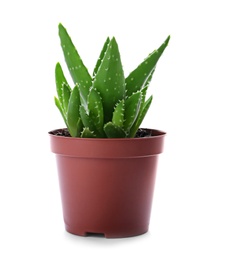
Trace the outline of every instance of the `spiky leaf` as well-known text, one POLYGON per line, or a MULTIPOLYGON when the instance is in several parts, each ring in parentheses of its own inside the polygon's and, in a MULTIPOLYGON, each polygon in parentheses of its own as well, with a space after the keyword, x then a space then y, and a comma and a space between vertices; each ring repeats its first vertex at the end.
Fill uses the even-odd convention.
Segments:
POLYGON ((92 79, 88 71, 80 57, 67 31, 63 26, 62 24, 59 24, 59 35, 61 42, 62 49, 64 54, 65 60, 67 64, 69 71, 74 82, 74 84, 78 83, 80 86, 81 95, 82 99, 82 102, 85 106, 87 99, 89 89, 92 83, 92 79))
POLYGON ((108 45, 110 41, 109 37, 108 36, 104 44, 100 54, 99 59, 98 59, 95 67, 93 73, 94 78, 95 76, 96 75, 99 68, 102 62, 104 56, 106 52, 108 45))
POLYGON ((143 107, 138 116, 138 117, 135 122, 130 131, 129 136, 130 138, 134 137, 144 118, 152 102, 153 96, 149 96, 151 97, 144 103, 143 107))
POLYGON ((152 76, 153 71, 154 72, 156 64, 167 46, 170 38, 170 36, 168 36, 164 43, 156 50, 149 55, 134 71, 132 71, 126 79, 126 92, 127 96, 129 96, 133 93, 137 91, 142 89, 152 76))
POLYGON ((83 127, 82 127, 83 125, 81 120, 80 117, 79 108, 80 110, 80 97, 79 90, 77 85, 76 84, 72 92, 69 100, 67 116, 67 121, 69 129, 71 136, 76 137, 80 136, 81 131, 83 127))
MULTIPOLYGON (((149 87, 151 80, 155 71, 155 67, 156 68, 155 66, 152 70, 145 83, 145 86, 149 87)), ((143 90, 143 87, 142 88, 143 90)))
POLYGON ((64 114, 67 115, 69 101, 71 93, 71 89, 70 88, 69 89, 67 85, 63 85, 62 92, 63 102, 63 106, 64 114))
POLYGON ((71 90, 71 89, 65 77, 61 66, 60 63, 57 63, 55 69, 55 75, 56 87, 59 101, 62 106, 63 106, 63 86, 67 85, 66 86, 71 90))
POLYGON ((93 85, 101 95, 103 104, 104 112, 104 123, 111 121, 115 105, 117 104, 119 100, 123 99, 125 94, 125 80, 123 71, 119 52, 117 42, 113 37, 108 46, 104 57, 93 82, 93 85))
POLYGON ((88 98, 88 104, 89 116, 95 124, 96 127, 99 133, 101 133, 101 135, 104 135, 103 126, 104 120, 103 107, 100 95, 98 93, 93 87, 90 91, 88 98))
POLYGON ((145 100, 148 88, 149 87, 152 75, 154 72, 153 70, 153 73, 152 73, 150 78, 146 84, 145 87, 142 88, 141 91, 142 96, 140 105, 140 109, 139 114, 140 114, 144 106, 145 102, 145 100))
POLYGON ((129 133, 130 129, 135 121, 139 112, 141 100, 142 98, 141 91, 138 91, 130 96, 126 101, 125 99, 125 115, 124 130, 129 133))
POLYGON ((110 138, 125 138, 126 136, 126 134, 123 129, 117 126, 111 122, 107 122, 109 123, 105 124, 104 129, 105 132, 107 137, 110 138))
POLYGON ((92 131, 87 127, 85 127, 82 132, 81 135, 82 138, 96 138, 96 136, 93 131, 92 131))
POLYGON ((102 137, 104 137, 101 132, 99 132, 95 124, 95 119, 91 116, 90 115, 88 110, 88 113, 82 104, 80 107, 80 113, 81 119, 83 123, 83 124, 85 127, 90 129, 90 131, 94 132, 94 135, 99 138, 102 137))
POLYGON ((121 100, 116 106, 114 110, 112 119, 112 123, 117 126, 123 128, 124 119, 125 105, 124 100, 121 100))
MULTIPOLYGON (((91 122, 89 120, 89 115, 86 110, 84 106, 82 104, 79 109, 80 116, 83 123, 84 127, 91 128, 89 127, 93 128, 95 126, 92 126, 91 122)), ((90 130, 93 131, 93 129, 90 130)))
POLYGON ((143 106, 145 102, 145 98, 147 93, 148 85, 146 86, 143 88, 142 88, 141 93, 142 99, 141 97, 140 111, 141 111, 143 106))

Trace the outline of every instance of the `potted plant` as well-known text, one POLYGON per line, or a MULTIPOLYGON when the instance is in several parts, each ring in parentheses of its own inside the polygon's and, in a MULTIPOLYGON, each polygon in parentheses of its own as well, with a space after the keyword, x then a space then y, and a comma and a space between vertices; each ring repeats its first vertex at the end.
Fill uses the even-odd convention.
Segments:
POLYGON ((152 102, 152 96, 146 99, 147 90, 157 63, 169 42, 170 37, 156 50, 151 53, 126 79, 124 75, 117 43, 114 37, 111 39, 107 38, 99 57, 92 76, 88 72, 82 61, 65 28, 59 23, 59 36, 66 63, 74 83, 74 88, 70 87, 58 62, 55 69, 55 75, 58 98, 55 97, 55 103, 63 118, 67 128, 59 129, 49 132, 52 152, 56 154, 65 228, 68 232, 83 236, 91 234, 102 234, 108 238, 133 236, 142 234, 148 231, 155 179, 158 154, 162 153, 165 132, 152 129, 139 129, 142 122, 152 102))

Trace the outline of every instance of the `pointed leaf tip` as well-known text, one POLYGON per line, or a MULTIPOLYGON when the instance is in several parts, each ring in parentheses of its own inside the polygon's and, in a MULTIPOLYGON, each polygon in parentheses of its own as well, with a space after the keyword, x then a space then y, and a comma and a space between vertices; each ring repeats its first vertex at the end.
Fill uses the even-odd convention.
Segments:
POLYGON ((107 47, 105 54, 95 76, 95 79, 93 83, 93 87, 97 89, 100 94, 102 98, 103 107, 104 113, 104 123, 109 122, 112 118, 113 113, 115 105, 117 104, 119 100, 123 99, 125 95, 125 81, 123 69, 122 65, 118 46, 114 37, 112 39, 107 47))
POLYGON ((111 40, 112 41, 116 42, 116 38, 113 36, 111 40))
POLYGON ((60 24, 59 22, 58 26, 59 30, 60 28, 64 28, 64 27, 61 22, 60 24))
POLYGON ((170 40, 170 35, 166 38, 165 43, 167 46, 170 40))
POLYGON ((99 68, 105 55, 107 49, 110 42, 110 38, 108 36, 104 44, 99 57, 96 64, 93 72, 93 76, 95 77, 95 75, 96 75, 99 68))

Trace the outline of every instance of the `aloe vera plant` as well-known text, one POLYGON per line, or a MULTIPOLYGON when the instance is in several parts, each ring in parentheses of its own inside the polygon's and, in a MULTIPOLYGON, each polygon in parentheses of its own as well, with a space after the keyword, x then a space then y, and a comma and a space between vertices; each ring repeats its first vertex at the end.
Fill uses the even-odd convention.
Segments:
POLYGON ((149 54, 143 62, 125 78, 120 57, 118 46, 115 38, 107 38, 105 42, 99 58, 94 69, 93 75, 91 76, 82 61, 67 31, 62 24, 59 24, 59 35, 64 56, 69 71, 74 83, 73 90, 69 85, 65 77, 60 63, 56 63, 55 73, 56 85, 58 97, 55 97, 55 103, 59 110, 72 137, 95 138, 130 138, 134 137, 146 114, 152 102, 152 96, 146 99, 147 90, 158 61, 168 44, 170 35, 158 49, 149 54))

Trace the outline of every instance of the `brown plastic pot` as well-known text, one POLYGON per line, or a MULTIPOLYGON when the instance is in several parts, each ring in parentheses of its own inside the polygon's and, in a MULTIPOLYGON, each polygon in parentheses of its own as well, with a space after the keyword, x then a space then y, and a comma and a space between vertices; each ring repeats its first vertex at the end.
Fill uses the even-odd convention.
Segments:
POLYGON ((59 136, 53 135, 57 130, 49 132, 52 152, 56 154, 63 211, 65 226, 66 230, 73 234, 84 236, 91 234, 101 234, 108 238, 119 238, 133 236, 142 234, 148 231, 155 180, 158 155, 162 152, 165 132, 147 129, 153 135, 149 137, 139 138, 102 139, 76 138, 59 136))

